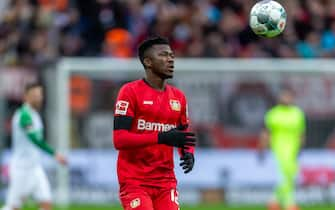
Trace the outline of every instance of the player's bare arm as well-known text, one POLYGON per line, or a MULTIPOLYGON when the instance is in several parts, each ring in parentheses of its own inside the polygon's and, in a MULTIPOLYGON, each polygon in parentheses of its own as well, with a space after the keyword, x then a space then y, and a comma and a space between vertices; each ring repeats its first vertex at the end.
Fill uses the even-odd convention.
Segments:
POLYGON ((262 151, 266 149, 267 147, 268 149, 269 143, 269 133, 267 129, 263 129, 260 134, 260 138, 259 149, 262 151))

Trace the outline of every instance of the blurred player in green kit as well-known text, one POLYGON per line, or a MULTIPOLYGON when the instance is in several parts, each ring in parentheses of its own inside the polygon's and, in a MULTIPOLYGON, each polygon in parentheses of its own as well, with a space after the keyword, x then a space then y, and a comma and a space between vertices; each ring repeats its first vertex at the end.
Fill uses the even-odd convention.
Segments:
POLYGON ((278 166, 278 170, 280 174, 281 180, 268 206, 268 210, 280 210, 282 206, 286 210, 297 210, 299 209, 295 201, 295 180, 298 170, 298 153, 304 142, 305 128, 305 117, 303 111, 293 103, 294 97, 293 92, 287 89, 282 89, 279 95, 278 103, 266 113, 264 121, 265 121, 265 128, 261 134, 261 148, 263 149, 269 145, 274 156, 278 166))

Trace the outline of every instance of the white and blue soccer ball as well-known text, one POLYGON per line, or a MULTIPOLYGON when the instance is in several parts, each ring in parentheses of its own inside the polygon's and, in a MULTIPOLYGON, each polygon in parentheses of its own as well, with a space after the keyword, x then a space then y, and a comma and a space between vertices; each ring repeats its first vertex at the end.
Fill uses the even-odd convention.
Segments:
POLYGON ((277 36, 283 32, 285 28, 286 24, 287 15, 285 10, 283 6, 277 2, 272 0, 264 0, 255 4, 250 11, 250 15, 249 24, 254 33, 260 36, 264 37, 268 37, 268 38, 277 36))

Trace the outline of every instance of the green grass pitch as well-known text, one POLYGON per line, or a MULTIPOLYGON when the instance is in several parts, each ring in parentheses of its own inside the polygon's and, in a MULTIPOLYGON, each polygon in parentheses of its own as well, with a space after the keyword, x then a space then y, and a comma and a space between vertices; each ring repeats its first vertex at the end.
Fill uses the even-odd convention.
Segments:
MULTIPOLYGON (((181 210, 266 210, 266 208, 265 207, 261 207, 253 206, 255 207, 245 206, 236 207, 234 206, 228 206, 221 204, 201 204, 203 205, 185 206, 181 206, 181 210)), ((52 209, 56 210, 121 210, 123 209, 119 206, 113 205, 88 205, 83 204, 79 205, 70 205, 70 206, 66 208, 56 207, 52 209)), ((303 206, 302 205, 301 210, 334 210, 335 206, 323 205, 325 206, 319 205, 317 206, 303 206)), ((22 210, 34 210, 38 209, 37 206, 28 206, 30 207, 26 207, 22 210)))

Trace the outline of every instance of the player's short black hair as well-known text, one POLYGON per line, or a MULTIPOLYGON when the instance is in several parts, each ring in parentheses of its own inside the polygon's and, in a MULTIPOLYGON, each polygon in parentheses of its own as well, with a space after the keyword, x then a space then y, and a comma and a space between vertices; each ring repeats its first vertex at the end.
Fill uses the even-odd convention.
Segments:
POLYGON ((294 93, 294 90, 290 87, 286 85, 282 85, 279 90, 278 93, 288 92, 292 94, 294 93))
POLYGON ((138 55, 140 60, 144 67, 144 62, 145 52, 153 46, 156 45, 164 44, 165 45, 169 45, 169 41, 165 38, 157 36, 158 37, 153 37, 145 40, 139 45, 138 50, 138 55))
POLYGON ((42 84, 38 82, 31 82, 33 83, 29 83, 25 85, 24 93, 25 92, 26 93, 32 89, 38 87, 42 87, 42 84))

